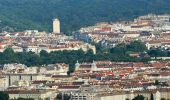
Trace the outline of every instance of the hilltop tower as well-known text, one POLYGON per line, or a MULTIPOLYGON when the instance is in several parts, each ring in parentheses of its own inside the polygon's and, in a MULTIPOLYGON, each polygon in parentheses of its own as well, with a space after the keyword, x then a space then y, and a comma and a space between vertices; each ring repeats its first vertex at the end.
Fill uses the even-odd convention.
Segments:
POLYGON ((60 23, 59 19, 53 19, 53 33, 60 33, 60 23))

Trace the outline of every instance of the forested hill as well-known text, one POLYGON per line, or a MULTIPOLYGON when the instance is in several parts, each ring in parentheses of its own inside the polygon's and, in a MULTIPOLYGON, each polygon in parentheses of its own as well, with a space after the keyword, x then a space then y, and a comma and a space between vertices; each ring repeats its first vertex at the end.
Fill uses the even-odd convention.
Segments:
POLYGON ((153 13, 160 14, 169 13, 170 15, 170 0, 0 0, 0 28, 7 26, 13 27, 16 31, 27 29, 37 29, 41 30, 50 31, 51 27, 51 20, 56 17, 57 17, 61 20, 62 26, 62 31, 67 32, 78 29, 81 27, 95 24, 96 22, 105 21, 127 20, 133 19, 134 18, 140 15, 144 15, 149 13, 153 13))

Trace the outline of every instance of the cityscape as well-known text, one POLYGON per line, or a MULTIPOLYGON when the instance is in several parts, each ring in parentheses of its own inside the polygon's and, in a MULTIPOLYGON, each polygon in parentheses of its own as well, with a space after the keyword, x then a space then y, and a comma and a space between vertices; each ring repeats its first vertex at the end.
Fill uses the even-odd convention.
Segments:
POLYGON ((0 100, 170 100, 170 0, 0 0, 0 100))
POLYGON ((61 32, 60 25, 62 22, 57 18, 52 20, 53 31, 51 33, 43 31, 33 30, 27 30, 19 32, 10 32, 4 31, 0 33, 0 53, 1 59, 0 80, 0 89, 4 94, 8 94, 9 100, 170 100, 170 50, 169 52, 170 44, 170 15, 161 15, 149 14, 138 17, 132 21, 104 22, 97 23, 93 26, 83 27, 76 31, 73 31, 73 35, 68 36, 61 32), (24 55, 31 55, 30 58, 26 58, 30 56, 22 56, 24 55), (68 62, 64 59, 70 60, 68 62), (65 56, 65 59, 61 58, 65 56))

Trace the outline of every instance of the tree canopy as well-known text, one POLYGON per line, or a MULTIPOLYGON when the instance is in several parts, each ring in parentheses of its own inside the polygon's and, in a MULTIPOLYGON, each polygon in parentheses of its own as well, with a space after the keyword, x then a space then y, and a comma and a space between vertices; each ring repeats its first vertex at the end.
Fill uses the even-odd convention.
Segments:
POLYGON ((18 98, 16 99, 10 99, 13 100, 35 100, 32 98, 18 98))
POLYGON ((134 98, 131 100, 144 100, 146 98, 142 95, 139 95, 134 98))
POLYGON ((58 95, 57 93, 56 100, 70 100, 71 96, 67 94, 65 94, 59 93, 58 95))
POLYGON ((9 95, 8 94, 1 91, 0 92, 0 100, 9 100, 9 95))
POLYGON ((147 49, 144 43, 143 43, 139 41, 133 41, 129 44, 120 44, 116 46, 116 47, 111 49, 110 52, 114 54, 123 55, 127 56, 125 55, 128 54, 130 52, 142 52, 147 51, 147 49))
POLYGON ((111 22, 109 21, 114 21, 131 20, 136 17, 150 13, 161 14, 169 14, 170 12, 170 1, 168 0, 115 0, 0 0, 0 29, 3 30, 10 30, 18 31, 28 29, 36 29, 40 30, 51 31, 52 25, 51 27, 52 19, 55 18, 59 18, 61 22, 62 30, 64 32, 70 33, 73 31, 85 26, 92 25, 98 22, 106 21, 111 22))
POLYGON ((116 47, 109 50, 107 51, 109 52, 105 52, 102 50, 97 50, 97 52, 95 55, 91 49, 90 49, 86 52, 85 53, 82 49, 78 50, 69 51, 65 50, 61 51, 54 51, 49 53, 46 51, 42 50, 40 53, 41 54, 36 54, 33 52, 14 52, 13 49, 9 48, 7 48, 4 52, 0 53, 0 64, 15 63, 20 63, 24 64, 28 66, 38 66, 46 64, 63 63, 69 64, 70 66, 70 71, 72 72, 74 69, 74 63, 75 65, 76 61, 83 62, 93 62, 93 60, 98 61, 102 60, 119 61, 131 62, 138 61, 147 61, 150 59, 145 59, 145 60, 142 58, 131 57, 126 53, 129 51, 142 52, 146 49, 139 49, 141 50, 137 49, 140 48, 144 45, 142 43, 138 43, 138 45, 137 45, 132 42, 133 43, 127 44, 129 45, 121 44, 116 46, 116 47), (135 48, 130 48, 129 50, 129 47, 134 47, 135 45, 135 48))
POLYGON ((154 96, 152 92, 151 95, 150 100, 154 100, 154 96))

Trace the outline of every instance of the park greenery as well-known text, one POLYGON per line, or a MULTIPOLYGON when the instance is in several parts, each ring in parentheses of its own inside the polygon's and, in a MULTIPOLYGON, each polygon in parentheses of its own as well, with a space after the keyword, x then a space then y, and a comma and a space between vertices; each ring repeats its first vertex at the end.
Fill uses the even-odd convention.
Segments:
MULTIPOLYGON (((74 71, 74 66, 77 61, 82 62, 104 61, 109 61, 122 62, 122 61, 127 62, 145 62, 150 61, 150 57, 148 56, 158 57, 162 55, 162 52, 166 52, 163 50, 162 49, 160 53, 159 51, 153 49, 149 50, 148 51, 145 45, 145 44, 139 41, 133 41, 132 43, 126 44, 123 43, 118 45, 113 48, 109 49, 109 48, 102 47, 98 44, 96 44, 97 52, 95 55, 91 49, 90 49, 86 52, 85 53, 82 49, 78 50, 73 50, 69 51, 67 50, 59 51, 55 51, 48 53, 47 51, 43 50, 38 54, 37 54, 33 52, 14 52, 13 49, 9 48, 5 49, 3 53, 2 51, 0 54, 0 64, 15 63, 19 63, 27 65, 28 67, 31 66, 38 66, 50 64, 61 63, 65 63, 70 65, 70 70, 71 72, 74 71), (139 57, 135 57, 129 55, 132 54, 135 53, 139 54, 139 57), (141 55, 149 55, 146 57, 141 55), (156 56, 155 54, 156 51, 156 56)), ((169 51, 165 51, 168 53, 169 53, 169 51)), ((170 55, 165 55, 168 56, 170 55)))
POLYGON ((36 54, 33 52, 14 52, 13 49, 9 48, 5 49, 3 53, 2 51, 0 54, 0 64, 15 63, 20 63, 24 64, 28 66, 38 66, 50 64, 61 63, 65 63, 70 65, 70 71, 73 71, 74 69, 74 65, 77 61, 82 62, 90 62, 103 60, 118 61, 132 62, 143 61, 148 61, 151 59, 147 58, 133 57, 129 56, 129 53, 141 53, 147 50, 145 45, 139 41, 135 41, 128 44, 120 44, 115 47, 110 49, 102 47, 97 46, 97 52, 95 55, 91 49, 90 49, 86 52, 80 49, 81 50, 66 51, 68 50, 60 51, 55 51, 48 53, 47 51, 43 50, 39 53, 41 54, 36 54))
POLYGON ((148 54, 152 57, 170 57, 170 50, 168 49, 157 48, 153 48, 149 50, 148 49, 148 54))
MULTIPOLYGON (((9 99, 12 100, 35 100, 32 98, 18 98, 16 99, 9 99)), ((40 98, 40 100, 41 100, 41 99, 40 98)))
POLYGON ((137 95, 136 97, 131 100, 145 100, 145 97, 142 95, 137 95))
POLYGON ((58 95, 57 93, 56 100, 70 100, 71 96, 67 94, 65 94, 59 93, 58 95))
POLYGON ((29 29, 37 29, 41 31, 51 31, 52 27, 51 23, 53 18, 59 18, 61 22, 61 30, 66 33, 72 33, 72 31, 76 30, 82 27, 93 25, 98 22, 102 22, 104 21, 108 22, 113 21, 132 20, 137 17, 143 15, 151 13, 156 14, 169 14, 170 12, 170 0, 116 0, 47 0, 0 0, 0 28, 2 32, 2 30, 15 31, 21 31, 29 29))
POLYGON ((110 52, 114 54, 116 54, 120 56, 127 56, 127 54, 135 52, 143 52, 147 50, 147 49, 144 43, 143 43, 139 41, 134 41, 129 44, 120 44, 116 46, 116 47, 111 49, 110 52))
POLYGON ((7 93, 0 91, 0 100, 9 100, 9 95, 7 93))

